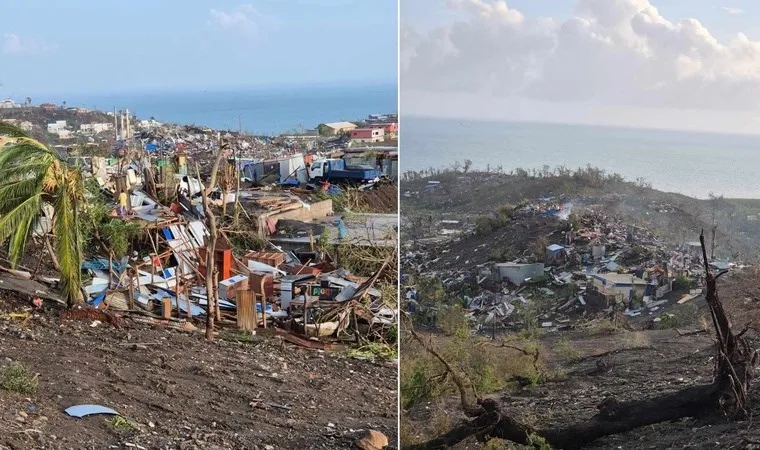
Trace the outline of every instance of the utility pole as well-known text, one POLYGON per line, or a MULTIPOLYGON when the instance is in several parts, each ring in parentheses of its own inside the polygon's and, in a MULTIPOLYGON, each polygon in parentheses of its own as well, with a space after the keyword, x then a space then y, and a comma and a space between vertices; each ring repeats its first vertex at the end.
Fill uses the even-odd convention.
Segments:
MULTIPOLYGON (((242 174, 240 160, 240 145, 238 144, 235 149, 235 165, 236 187, 235 195, 234 214, 234 226, 237 230, 239 223, 239 210, 240 180, 242 174)), ((240 114, 238 118, 239 120, 239 141, 242 140, 242 122, 240 114)))

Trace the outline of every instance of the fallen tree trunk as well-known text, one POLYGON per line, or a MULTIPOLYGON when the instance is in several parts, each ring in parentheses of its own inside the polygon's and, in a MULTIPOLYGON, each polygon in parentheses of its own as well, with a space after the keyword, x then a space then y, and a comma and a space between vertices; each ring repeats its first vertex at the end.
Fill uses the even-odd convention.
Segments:
MULTIPOLYGON (((754 371, 758 364, 758 355, 741 333, 736 336, 732 331, 730 322, 717 295, 716 281, 709 269, 703 233, 700 237, 705 265, 707 286, 706 299, 712 316, 717 338, 718 350, 714 382, 709 385, 694 386, 679 391, 648 399, 619 402, 610 396, 597 407, 601 411, 589 419, 572 425, 547 429, 535 429, 519 422, 503 412, 494 400, 486 400, 478 402, 485 412, 473 420, 460 425, 445 434, 427 442, 404 447, 414 450, 447 448, 473 436, 484 442, 491 438, 499 438, 523 444, 532 444, 537 436, 542 438, 554 448, 570 450, 579 448, 599 438, 632 430, 639 427, 689 417, 697 417, 719 413, 729 416, 746 415, 748 395, 754 371)), ((428 345, 425 350, 431 351, 428 345)))

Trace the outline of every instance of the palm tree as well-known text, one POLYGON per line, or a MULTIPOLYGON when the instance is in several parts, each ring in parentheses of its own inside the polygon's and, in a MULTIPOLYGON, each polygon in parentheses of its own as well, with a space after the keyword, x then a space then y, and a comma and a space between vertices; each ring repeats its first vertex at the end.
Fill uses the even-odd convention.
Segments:
POLYGON ((84 201, 84 183, 80 172, 59 159, 55 152, 16 127, 0 122, 0 135, 13 139, 13 143, 0 151, 0 243, 8 242, 9 259, 14 267, 18 263, 30 236, 43 216, 43 205, 51 205, 53 210, 52 231, 56 241, 55 253, 48 247, 52 257, 57 260, 61 281, 61 289, 69 305, 84 303, 81 287, 81 266, 83 258, 80 216, 77 210, 84 201))

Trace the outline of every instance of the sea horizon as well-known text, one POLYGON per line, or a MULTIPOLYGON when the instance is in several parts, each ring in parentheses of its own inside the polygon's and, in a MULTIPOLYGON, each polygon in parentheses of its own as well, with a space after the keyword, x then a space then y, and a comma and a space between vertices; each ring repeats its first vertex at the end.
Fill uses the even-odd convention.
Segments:
POLYGON ((629 126, 609 124, 590 124, 578 122, 543 121, 539 120, 525 119, 474 118, 464 117, 442 117, 431 115, 415 113, 404 113, 402 120, 416 119, 459 122, 470 122, 483 123, 539 125, 576 127, 584 127, 606 129, 613 129, 625 131, 646 131, 661 132, 690 133, 702 135, 713 135, 729 137, 735 136, 746 137, 756 137, 760 138, 760 129, 756 132, 745 132, 737 131, 733 132, 725 131, 694 130, 683 128, 675 128, 639 126, 629 126))
MULTIPOLYGON (((194 125, 233 131, 241 129, 245 132, 260 135, 273 135, 316 128, 320 123, 360 120, 371 114, 398 113, 397 90, 395 83, 361 83, 353 84, 319 83, 309 83, 301 85, 270 87, 213 87, 206 89, 153 89, 91 94, 83 93, 52 93, 31 97, 34 105, 49 103, 60 105, 65 101, 67 107, 79 107, 107 112, 127 109, 142 119, 155 118, 158 122, 185 125, 194 125)), ((24 98, 13 98, 22 103, 24 98)))
POLYGON ((401 171, 441 169, 470 158, 474 170, 494 169, 500 165, 505 173, 520 168, 525 170, 562 167, 573 169, 590 165, 612 173, 617 173, 630 181, 644 180, 656 189, 705 199, 711 194, 735 198, 760 198, 760 185, 754 168, 760 166, 760 135, 703 132, 596 125, 439 118, 403 115, 401 140, 405 151, 401 171))

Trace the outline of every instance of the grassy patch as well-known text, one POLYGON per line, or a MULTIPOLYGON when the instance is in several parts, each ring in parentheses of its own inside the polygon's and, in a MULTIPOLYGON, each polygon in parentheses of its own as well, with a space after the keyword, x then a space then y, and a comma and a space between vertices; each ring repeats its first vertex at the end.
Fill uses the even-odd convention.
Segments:
POLYGON ((626 344, 625 342, 627 348, 639 348, 646 347, 650 346, 650 340, 648 335, 644 332, 638 331, 629 333, 626 337, 626 344))
POLYGON ((613 334, 619 330, 615 323, 608 319, 601 319, 592 322, 588 328, 589 334, 592 336, 601 336, 613 334))
POLYGON ((396 346, 389 345, 384 343, 369 343, 369 344, 355 349, 351 349, 347 351, 348 356, 357 359, 374 360, 378 359, 388 361, 390 361, 398 359, 398 354, 396 346))
POLYGON ((654 322, 656 329, 672 329, 680 327, 691 326, 695 324, 701 324, 703 315, 695 304, 680 305, 669 312, 661 314, 659 317, 659 321, 654 322))
POLYGON ((566 337, 558 341, 555 347, 555 352, 558 356, 568 359, 566 360, 574 361, 580 358, 581 354, 579 350, 578 351, 566 337))
POLYGON ((138 425, 134 422, 121 416, 115 416, 105 420, 108 425, 115 430, 120 431, 139 431, 138 425))
POLYGON ((220 334, 220 338, 227 341, 231 342, 235 342, 255 344, 261 343, 264 339, 264 338, 253 334, 249 331, 241 330, 223 330, 220 334))
POLYGON ((11 392, 30 395, 36 393, 38 386, 38 376, 30 372, 28 368, 19 362, 13 362, 1 369, 0 374, 0 385, 4 389, 11 392))

